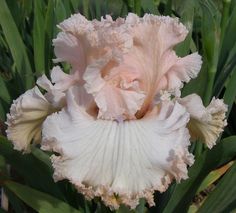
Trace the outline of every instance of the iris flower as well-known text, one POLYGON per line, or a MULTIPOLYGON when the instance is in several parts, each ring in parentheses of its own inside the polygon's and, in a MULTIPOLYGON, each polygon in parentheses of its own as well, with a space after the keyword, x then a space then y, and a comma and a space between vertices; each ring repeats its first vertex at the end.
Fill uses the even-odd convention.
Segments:
POLYGON ((175 18, 145 14, 143 18, 131 13, 126 17, 113 20, 110 15, 98 20, 90 21, 80 14, 73 15, 68 19, 59 24, 61 31, 53 41, 56 58, 54 62, 67 62, 72 66, 69 74, 64 73, 59 66, 53 68, 51 74, 51 81, 44 75, 37 80, 37 86, 20 96, 12 105, 7 121, 7 136, 13 143, 16 150, 30 151, 30 142, 41 143, 41 149, 56 152, 51 157, 55 181, 67 179, 82 193, 89 199, 100 197, 106 205, 113 209, 117 209, 122 204, 126 205, 133 209, 138 205, 140 198, 145 198, 150 206, 154 205, 153 196, 154 191, 164 192, 173 180, 180 181, 188 178, 187 169, 194 163, 194 157, 188 150, 191 140, 199 139, 211 149, 226 124, 225 117, 227 106, 220 99, 213 99, 206 108, 198 95, 194 94, 181 98, 181 87, 199 74, 202 62, 201 57, 197 52, 180 58, 173 49, 176 45, 184 40, 188 32, 185 26, 175 18))

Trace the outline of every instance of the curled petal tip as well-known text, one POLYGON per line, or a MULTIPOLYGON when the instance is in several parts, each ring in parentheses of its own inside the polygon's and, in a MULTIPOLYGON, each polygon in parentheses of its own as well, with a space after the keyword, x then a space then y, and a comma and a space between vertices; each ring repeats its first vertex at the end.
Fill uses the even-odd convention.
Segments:
POLYGON ((205 108, 204 106, 201 99, 198 95, 194 94, 193 94, 180 99, 179 100, 179 101, 182 105, 186 107, 187 110, 190 114, 190 121, 188 125, 189 130, 191 135, 193 139, 201 139, 207 146, 207 147, 211 149, 216 143, 217 139, 219 136, 223 131, 227 123, 226 120, 227 105, 225 104, 224 104, 223 100, 213 98, 209 105, 205 108))
POLYGON ((41 93, 37 87, 32 88, 34 89, 29 90, 22 95, 14 101, 10 109, 10 113, 7 115, 7 119, 6 123, 8 127, 6 131, 8 139, 12 141, 15 149, 21 151, 29 152, 30 148, 29 147, 33 139, 34 143, 39 143, 41 139, 41 126, 46 116, 50 114, 53 110, 50 104, 41 93))

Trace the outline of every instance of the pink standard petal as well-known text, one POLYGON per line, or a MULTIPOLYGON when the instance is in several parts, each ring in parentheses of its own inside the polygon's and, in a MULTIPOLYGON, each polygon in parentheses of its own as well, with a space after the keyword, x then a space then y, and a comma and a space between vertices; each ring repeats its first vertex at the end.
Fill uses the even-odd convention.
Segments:
POLYGON ((122 77, 118 79, 112 78, 108 80, 103 79, 101 75, 103 69, 107 64, 112 57, 110 53, 107 56, 103 58, 88 66, 83 78, 86 82, 85 87, 88 93, 92 94, 97 105, 99 109, 98 118, 123 120, 128 118, 133 119, 135 118, 135 114, 140 108, 145 97, 143 93, 135 88, 134 90, 130 89, 128 84, 126 85, 127 89, 125 88, 121 88, 122 77))
POLYGON ((129 52, 123 56, 124 64, 131 66, 140 72, 139 83, 140 81, 140 87, 147 95, 141 110, 137 114, 138 117, 142 117, 148 109, 156 94, 161 90, 171 90, 180 88, 182 86, 182 82, 188 82, 192 78, 196 77, 201 67, 201 58, 197 53, 181 58, 176 55, 173 49, 174 46, 184 40, 187 34, 187 29, 176 19, 168 17, 150 15, 146 14, 142 19, 133 14, 129 14, 126 19, 126 23, 131 25, 130 30, 133 37, 133 46, 129 52))

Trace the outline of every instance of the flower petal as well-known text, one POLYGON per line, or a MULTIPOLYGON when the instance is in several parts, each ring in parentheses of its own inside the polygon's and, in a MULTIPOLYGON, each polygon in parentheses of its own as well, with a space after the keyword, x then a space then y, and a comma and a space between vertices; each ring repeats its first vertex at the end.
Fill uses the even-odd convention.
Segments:
POLYGON ((132 25, 130 30, 133 37, 133 46, 127 54, 123 55, 124 64, 128 65, 139 71, 140 75, 139 79, 141 91, 142 89, 147 95, 140 111, 137 116, 142 117, 149 108, 156 94, 162 90, 170 90, 182 87, 182 82, 188 82, 192 78, 196 77, 201 67, 201 58, 197 53, 181 58, 176 55, 173 49, 175 45, 183 41, 188 33, 186 28, 176 19, 169 17, 150 15, 146 13, 142 19, 133 14, 129 14, 126 20, 126 23, 132 25))
POLYGON ((54 66, 51 72, 51 79, 53 84, 54 82, 54 89, 56 90, 65 91, 69 89, 69 88, 77 83, 79 83, 79 76, 78 78, 77 73, 73 74, 66 74, 64 71, 63 73, 62 69, 58 66, 55 67, 54 66))
POLYGON ((86 82, 85 87, 88 93, 93 95, 96 103, 99 109, 98 118, 123 120, 127 118, 131 119, 135 119, 135 114, 140 108, 144 99, 145 95, 135 87, 135 89, 132 89, 132 85, 126 82, 119 78, 118 83, 117 83, 115 78, 111 78, 111 80, 105 80, 102 76, 102 71, 112 57, 111 54, 107 54, 105 57, 96 61, 92 64, 88 66, 83 77, 86 82), (121 81, 123 83, 121 86, 121 81))
POLYGON ((54 40, 55 51, 59 61, 68 61, 72 66, 73 70, 80 70, 78 76, 87 76, 92 74, 88 70, 100 61, 105 61, 106 55, 112 53, 112 58, 108 61, 100 69, 100 75, 96 71, 96 76, 100 76, 100 85, 106 85, 101 91, 100 96, 96 93, 95 101, 98 105, 100 112, 99 117, 107 119, 117 119, 117 117, 124 117, 124 119, 142 118, 145 114, 154 105, 153 100, 156 95, 162 90, 174 90, 176 95, 182 86, 182 82, 187 82, 192 78, 196 77, 201 67, 201 58, 197 53, 181 58, 175 54, 173 47, 184 40, 188 32, 186 28, 176 19, 170 17, 158 16, 146 14, 141 18, 134 14, 130 13, 126 19, 119 18, 114 21, 111 16, 107 16, 99 21, 96 20, 90 21, 81 15, 77 14, 62 22, 59 26, 63 32, 59 33, 58 38, 54 40), (133 105, 129 109, 126 105, 131 96, 133 105), (131 86, 132 89, 125 88, 120 89, 121 85, 126 86, 131 86), (111 105, 110 96, 115 102, 111 105), (114 114, 109 110, 115 107, 114 114), (129 76, 130 72, 133 76, 130 80, 129 76), (120 83, 114 87, 115 81, 120 83))
POLYGON ((190 121, 188 125, 189 130, 192 138, 195 139, 200 139, 206 144, 208 148, 212 148, 216 143, 216 141, 219 136, 223 131, 223 130, 227 123, 225 119, 226 119, 227 106, 221 99, 217 99, 213 98, 210 104, 206 107, 204 107, 204 106, 201 99, 198 95, 194 94, 193 94, 177 100, 179 103, 186 107, 187 110, 190 114, 190 121))
POLYGON ((184 107, 177 103, 165 102, 160 108, 159 115, 153 117, 137 120, 120 122, 104 120, 96 120, 90 116, 81 108, 77 104, 74 99, 73 94, 70 90, 67 99, 68 107, 64 109, 59 113, 55 113, 47 118, 43 125, 43 138, 42 149, 56 151, 60 156, 52 155, 53 166, 55 170, 54 175, 54 180, 68 179, 77 187, 78 191, 90 198, 97 196, 101 197, 105 204, 116 209, 122 204, 135 208, 138 204, 140 198, 144 198, 148 201, 150 205, 154 205, 153 198, 154 190, 165 191, 173 178, 179 181, 187 178, 187 165, 193 164, 193 156, 188 152, 189 138, 189 134, 186 126, 189 116, 184 107))
POLYGON ((32 140, 36 143, 39 143, 41 138, 41 127, 42 123, 48 115, 52 113, 54 110, 49 102, 45 98, 36 86, 32 89, 27 91, 17 99, 14 101, 10 109, 10 113, 7 116, 7 120, 6 124, 8 125, 7 132, 6 130, 8 139, 12 141, 15 149, 20 150, 29 151, 29 147, 32 140))
POLYGON ((51 81, 49 80, 45 74, 38 78, 37 81, 37 85, 46 90, 48 92, 43 96, 56 108, 61 108, 66 105, 65 100, 65 93, 69 88, 75 86, 73 85, 77 84, 81 86, 81 81, 79 81, 78 73, 71 74, 67 74, 63 72, 59 66, 55 66, 51 71, 51 81))
POLYGON ((182 87, 182 82, 188 82, 192 79, 190 78, 196 78, 201 68, 202 60, 201 61, 201 56, 196 53, 193 53, 193 54, 186 56, 182 58, 178 58, 177 62, 172 66, 164 77, 165 78, 167 78, 168 85, 167 88, 165 88, 163 89, 174 90, 182 87))
POLYGON ((60 32, 57 37, 57 38, 53 40, 54 50, 55 54, 57 57, 57 59, 54 59, 54 62, 62 62, 66 61, 72 65, 73 72, 78 71, 78 72, 82 72, 85 70, 86 62, 85 54, 83 44, 73 35, 69 33, 64 32, 60 32))
POLYGON ((86 66, 104 55, 109 51, 113 51, 117 53, 126 52, 132 45, 132 38, 128 31, 128 26, 123 24, 125 20, 120 18, 115 21, 112 20, 111 16, 107 16, 99 21, 96 20, 90 21, 80 14, 76 14, 59 24, 59 28, 64 32, 59 33, 56 39, 53 40, 55 48, 55 54, 58 58, 53 61, 58 62, 64 61, 69 62, 72 66, 72 73, 78 71, 82 75, 86 68, 86 66))

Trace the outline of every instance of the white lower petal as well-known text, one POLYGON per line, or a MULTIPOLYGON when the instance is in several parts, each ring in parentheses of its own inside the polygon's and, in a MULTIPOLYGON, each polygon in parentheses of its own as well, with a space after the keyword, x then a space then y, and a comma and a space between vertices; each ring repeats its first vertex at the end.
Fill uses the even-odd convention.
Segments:
POLYGON ((178 100, 179 103, 186 107, 187 110, 190 114, 190 123, 189 121, 188 127, 190 131, 191 137, 194 139, 200 139, 206 144, 208 148, 212 148, 216 143, 217 139, 222 132, 227 123, 226 122, 226 118, 227 106, 228 105, 224 104, 223 100, 213 98, 210 104, 206 107, 204 107, 204 106, 201 99, 198 95, 194 94, 187 96, 178 100))
POLYGON ((54 175, 55 180, 68 179, 77 187, 78 191, 90 198, 96 196, 100 196, 105 203, 112 208, 118 208, 120 204, 124 204, 134 208, 138 205, 139 198, 145 198, 150 205, 154 205, 153 198, 154 189, 162 192, 166 190, 173 178, 179 181, 187 178, 187 165, 193 164, 193 156, 188 152, 189 140, 189 135, 186 125, 189 119, 189 116, 184 107, 176 103, 166 102, 161 106, 160 113, 154 117, 149 117, 138 120, 120 122, 104 120, 95 120, 76 104, 71 92, 69 93, 67 102, 69 106, 58 113, 55 113, 48 117, 43 125, 43 136, 42 149, 56 151, 60 156, 52 156, 53 166, 55 170, 54 175))
POLYGON ((47 115, 51 114, 53 112, 53 108, 50 104, 41 93, 37 87, 32 88, 34 89, 29 90, 22 95, 14 101, 10 109, 10 113, 7 116, 7 120, 6 124, 8 125, 7 132, 6 130, 8 139, 12 141, 15 149, 20 150, 29 151, 29 147, 32 140, 36 143, 40 141, 41 137, 41 126, 47 115))

